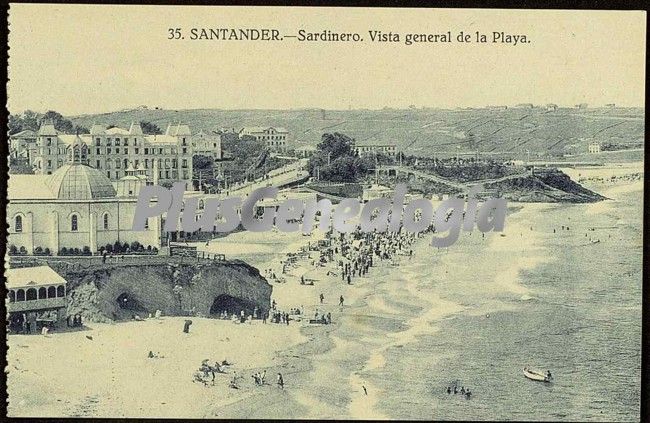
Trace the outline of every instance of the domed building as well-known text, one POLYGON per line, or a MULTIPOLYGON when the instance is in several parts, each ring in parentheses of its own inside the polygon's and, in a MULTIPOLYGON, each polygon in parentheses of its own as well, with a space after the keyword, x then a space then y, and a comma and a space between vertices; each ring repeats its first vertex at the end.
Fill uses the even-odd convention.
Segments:
POLYGON ((9 228, 8 244, 29 254, 42 252, 47 250, 53 255, 58 255, 63 248, 67 250, 77 248, 81 251, 86 247, 93 253, 98 252, 100 247, 117 242, 129 244, 136 241, 145 246, 160 247, 160 225, 159 218, 151 219, 145 231, 132 231, 131 226, 137 202, 137 196, 120 196, 111 182, 100 170, 90 167, 87 162, 88 148, 80 139, 69 147, 68 162, 50 175, 11 175, 8 184, 8 196, 7 217, 9 228))

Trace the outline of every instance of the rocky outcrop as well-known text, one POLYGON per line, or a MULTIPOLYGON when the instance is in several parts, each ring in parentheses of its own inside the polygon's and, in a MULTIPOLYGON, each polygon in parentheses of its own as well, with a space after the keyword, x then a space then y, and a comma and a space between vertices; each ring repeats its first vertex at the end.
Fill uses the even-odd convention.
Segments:
POLYGON ((601 201, 607 198, 586 188, 574 181, 566 174, 556 169, 545 169, 543 170, 535 170, 534 175, 523 175, 519 178, 514 178, 492 183, 483 184, 487 189, 492 190, 500 194, 503 198, 514 201, 527 202, 556 202, 579 203, 589 203, 601 201))
POLYGON ((256 307, 260 312, 269 311, 272 286, 260 275, 257 269, 241 261, 220 262, 216 261, 152 263, 142 259, 142 263, 117 265, 95 266, 91 268, 52 264, 53 268, 68 281, 68 314, 81 314, 84 319, 92 321, 107 321, 131 318, 134 313, 143 317, 160 310, 165 315, 187 315, 190 310, 205 316, 225 310, 238 313, 243 309, 248 316, 256 307))

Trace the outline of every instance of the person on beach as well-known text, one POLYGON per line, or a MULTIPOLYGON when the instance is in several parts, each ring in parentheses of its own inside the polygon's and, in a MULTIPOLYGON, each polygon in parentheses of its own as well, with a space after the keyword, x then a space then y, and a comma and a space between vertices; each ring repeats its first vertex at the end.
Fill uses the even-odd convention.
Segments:
POLYGON ((320 303, 322 304, 324 300, 324 296, 322 292, 319 297, 320 299, 320 303))
POLYGON ((344 298, 341 294, 339 302, 339 306, 343 306, 344 302, 344 298))
POLYGON ((367 397, 368 394, 367 391, 367 387, 366 389, 365 385, 362 385, 363 391, 364 389, 364 393, 367 397))
POLYGON ((277 382, 278 386, 282 389, 284 388, 284 382, 283 377, 281 373, 278 373, 277 376, 277 382))
POLYGON ((451 394, 451 387, 447 387, 447 394, 451 394))

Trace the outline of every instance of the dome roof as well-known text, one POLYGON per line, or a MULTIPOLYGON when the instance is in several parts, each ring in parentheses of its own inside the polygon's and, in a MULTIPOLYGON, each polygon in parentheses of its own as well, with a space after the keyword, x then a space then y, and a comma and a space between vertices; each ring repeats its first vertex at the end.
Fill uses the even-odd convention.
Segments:
POLYGON ((101 171, 84 164, 78 163, 68 164, 61 167, 53 173, 46 183, 48 187, 55 195, 59 199, 84 200, 116 197, 116 191, 111 182, 101 171))

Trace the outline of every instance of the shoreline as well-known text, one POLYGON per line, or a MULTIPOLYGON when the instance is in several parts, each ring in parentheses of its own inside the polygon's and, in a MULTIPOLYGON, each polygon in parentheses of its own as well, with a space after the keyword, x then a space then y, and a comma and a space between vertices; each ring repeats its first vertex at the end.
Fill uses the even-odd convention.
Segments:
MULTIPOLYGON (((352 305, 346 307, 346 313, 339 316, 331 328, 315 327, 301 327, 301 333, 310 340, 277 357, 286 360, 283 365, 296 370, 291 375, 291 383, 298 387, 289 394, 295 407, 289 407, 286 403, 281 418, 320 418, 386 419, 391 417, 378 408, 383 390, 373 382, 367 375, 381 370, 388 362, 383 353, 391 348, 417 341, 418 337, 432 334, 430 325, 435 325, 448 318, 466 311, 468 307, 437 297, 433 301, 420 297, 417 306, 411 306, 419 310, 413 316, 409 317, 390 312, 395 306, 374 295, 382 286, 394 284, 390 279, 402 270, 386 264, 373 268, 369 274, 355 280, 356 299, 352 305), (368 317, 370 311, 388 321, 388 330, 384 332, 380 343, 363 338, 362 342, 369 350, 361 354, 352 350, 359 334, 349 327, 358 327, 358 313, 368 317), (337 385, 338 390, 348 392, 334 398, 323 398, 323 395, 306 392, 304 388, 316 388, 324 381, 337 385), (345 369, 334 370, 328 366, 333 362, 346 362, 345 369), (309 414, 300 414, 299 409, 309 409, 309 414), (367 395, 362 391, 364 385, 368 391, 367 395), (382 342, 390 338, 388 343, 382 342)), ((426 234, 412 245, 415 255, 431 253, 430 234, 426 234)), ((404 287, 412 297, 418 297, 419 280, 411 277, 411 283, 406 283, 404 287)), ((238 404, 234 404, 225 412, 226 416, 237 416, 251 411, 245 405, 243 410, 238 408, 238 404)), ((509 214, 511 218, 526 208, 526 203, 513 203, 509 214)), ((491 246, 488 241, 474 248, 479 255, 491 246)), ((447 253, 440 253, 434 262, 444 266, 447 253)), ((332 287, 342 283, 333 277, 324 282, 332 287)), ((527 267, 516 265, 515 276, 527 267)), ((289 399, 283 396, 277 402, 289 399)), ((264 398, 267 403, 272 401, 264 398)))
MULTIPOLYGON (((603 213, 615 204, 616 200, 607 200, 598 203, 585 205, 510 202, 504 234, 488 233, 483 241, 479 232, 461 232, 458 242, 448 250, 438 250, 428 245, 432 235, 426 234, 411 244, 415 257, 396 254, 397 267, 388 259, 372 267, 367 275, 355 278, 352 285, 345 284, 339 277, 326 275, 334 263, 322 267, 310 266, 308 262, 319 256, 319 250, 311 251, 286 273, 284 283, 271 282, 273 295, 282 310, 303 306, 307 317, 317 308, 321 313, 332 312, 332 325, 311 325, 292 321, 288 331, 282 325, 254 323, 250 328, 251 337, 242 336, 240 325, 210 323, 211 319, 196 319, 193 329, 215 326, 217 334, 225 330, 238 340, 236 351, 249 349, 261 344, 269 353, 264 358, 253 355, 245 366, 236 369, 243 372, 245 387, 237 391, 229 389, 224 378, 218 388, 195 390, 192 383, 189 390, 200 397, 192 409, 182 408, 175 410, 162 407, 165 417, 208 417, 383 419, 405 416, 386 404, 386 395, 395 393, 393 383, 408 383, 398 378, 384 380, 394 365, 395 354, 411 345, 437 338, 449 321, 456 325, 463 321, 487 322, 485 315, 496 321, 503 312, 518 312, 529 301, 537 301, 530 286, 526 286, 527 274, 552 260, 547 258, 551 251, 544 234, 527 227, 546 210, 569 210, 573 207, 583 207, 586 214, 603 213), (518 253, 517 258, 503 262, 508 265, 498 272, 490 266, 490 256, 506 257, 518 253), (251 382, 250 373, 267 370, 268 386, 258 387, 251 382), (306 268, 315 281, 313 286, 299 285, 300 272, 306 268), (283 390, 274 385, 277 371, 283 374, 286 386, 283 390), (479 279, 472 271, 483 268, 488 279, 479 279), (342 308, 337 306, 339 294, 347 300, 342 308), (317 301, 320 292, 326 295, 322 305, 317 301), (423 260, 425 254, 430 255, 431 261, 423 260), (473 292, 474 288, 488 291, 473 292)), ((284 239, 282 234, 273 234, 270 242, 260 243, 269 253, 249 252, 259 260, 253 264, 263 272, 269 265, 277 270, 280 263, 309 243, 317 242, 322 233, 308 237, 298 236, 278 248, 273 247, 284 239)), ((77 415, 119 417, 123 415, 103 414, 101 410, 111 411, 111 404, 80 392, 64 407, 56 403, 42 416, 77 415)), ((643 180, 627 184, 618 183, 603 190, 603 195, 616 197, 643 189, 643 180)), ((13 349, 21 352, 21 344, 46 344, 45 338, 34 337, 27 342, 15 337, 13 349)), ((134 404, 131 417, 150 415, 134 404)), ((431 371, 444 356, 428 358, 431 371)), ((18 361, 26 361, 22 352, 8 364, 22 366, 18 361)), ((185 366, 177 375, 182 382, 190 376, 185 366)), ((15 395, 26 388, 17 386, 16 381, 9 385, 15 395)), ((122 322, 106 328, 143 323, 122 322)), ((186 392, 183 396, 189 405, 194 400, 186 392)), ((181 317, 165 317, 163 321, 173 322, 181 317)), ((197 330, 194 338, 202 338, 204 330, 197 330)), ((58 351, 72 346, 55 344, 58 351)), ((80 345, 97 342, 80 339, 80 345)), ((216 350, 229 347, 218 342, 216 350)), ((185 356, 174 367, 187 362, 185 356)), ((118 342, 138 342, 119 338, 118 342)), ((112 360, 108 370, 114 372, 112 360)), ((106 387, 117 383, 106 381, 106 387)), ((118 336, 131 336, 125 331, 118 336)), ((104 395, 112 395, 107 387, 104 395)), ((46 386, 39 392, 49 392, 46 386)))

